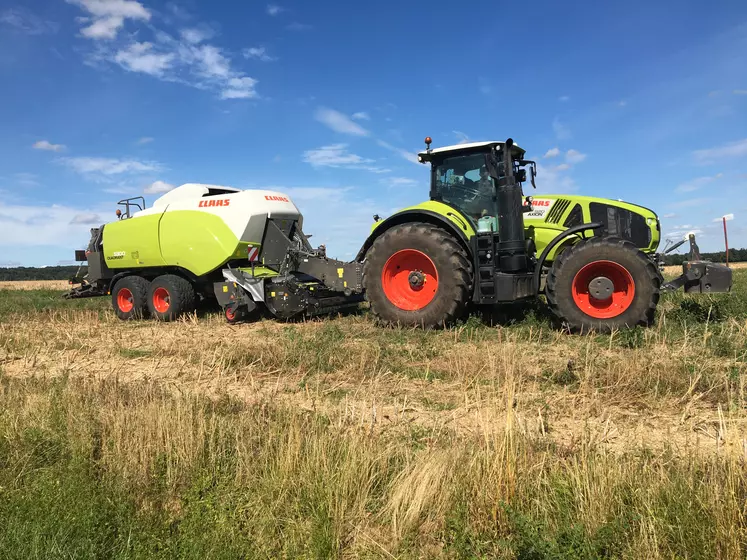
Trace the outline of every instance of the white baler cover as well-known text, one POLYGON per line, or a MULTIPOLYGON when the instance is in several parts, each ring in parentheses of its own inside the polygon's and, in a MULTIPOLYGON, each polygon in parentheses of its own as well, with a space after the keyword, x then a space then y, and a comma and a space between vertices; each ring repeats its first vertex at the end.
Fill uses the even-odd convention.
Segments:
POLYGON ((133 218, 145 215, 164 212, 168 214, 181 211, 199 211, 219 216, 240 241, 260 242, 264 227, 264 221, 268 218, 288 218, 298 220, 298 227, 303 227, 303 216, 288 195, 277 191, 257 189, 242 190, 229 187, 191 183, 180 186, 158 198, 151 207, 134 214, 133 218), (261 216, 259 222, 251 218, 261 216), (207 196, 211 191, 217 194, 207 196))
POLYGON ((217 191, 241 192, 240 189, 229 187, 215 185, 195 183, 186 183, 167 192, 153 202, 152 207, 163 207, 175 202, 185 200, 191 200, 200 198, 207 194, 212 190, 217 191))

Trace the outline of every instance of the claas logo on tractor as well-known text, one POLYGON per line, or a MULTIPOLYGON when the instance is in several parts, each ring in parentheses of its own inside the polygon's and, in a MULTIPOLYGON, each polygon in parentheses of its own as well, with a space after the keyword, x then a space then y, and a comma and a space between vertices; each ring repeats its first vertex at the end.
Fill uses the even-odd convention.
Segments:
POLYGON ((265 195, 265 199, 269 201, 289 202, 289 199, 287 197, 272 195, 265 195))
POLYGON ((220 199, 216 200, 201 200, 198 205, 198 207, 207 207, 226 206, 230 206, 230 199, 220 199))

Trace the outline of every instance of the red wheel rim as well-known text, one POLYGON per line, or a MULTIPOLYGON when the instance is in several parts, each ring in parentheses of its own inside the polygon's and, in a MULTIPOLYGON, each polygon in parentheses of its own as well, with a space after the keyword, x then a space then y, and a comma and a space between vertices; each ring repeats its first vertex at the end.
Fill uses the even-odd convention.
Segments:
POLYGON ((236 315, 234 311, 230 308, 226 308, 225 313, 227 320, 231 321, 235 320, 236 315))
POLYGON ((153 294, 153 305, 156 310, 160 313, 164 313, 169 310, 170 304, 170 296, 169 291, 162 287, 157 287, 153 294))
POLYGON ((607 319, 617 317, 626 311, 634 301, 635 291, 635 284, 632 276, 626 268, 616 262, 608 261, 595 261, 585 266, 575 275, 572 286, 572 294, 574 302, 585 314, 598 319, 607 319), (590 282, 600 278, 607 279, 612 284, 612 290, 608 297, 601 299, 595 298, 590 287, 590 282))
POLYGON ((117 295, 117 303, 118 307, 121 312, 126 313, 130 312, 134 307, 134 298, 132 292, 126 288, 122 288, 117 295))
POLYGON ((422 252, 412 249, 404 249, 393 254, 384 265, 382 273, 382 286, 385 295, 392 304, 403 310, 410 311, 417 311, 427 306, 434 298, 438 288, 438 276, 436 267, 432 260, 422 252))

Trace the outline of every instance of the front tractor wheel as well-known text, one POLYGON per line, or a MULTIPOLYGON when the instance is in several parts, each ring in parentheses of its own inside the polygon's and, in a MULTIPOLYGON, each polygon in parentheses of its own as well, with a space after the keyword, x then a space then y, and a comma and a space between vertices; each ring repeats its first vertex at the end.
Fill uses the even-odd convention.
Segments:
POLYGON ((550 269, 547 279, 545 293, 551 309, 558 319, 573 332, 585 332, 594 331, 607 333, 615 330, 634 327, 638 325, 649 326, 653 323, 660 292, 660 280, 655 266, 649 258, 630 242, 615 237, 596 237, 581 242, 563 252, 550 269))
POLYGON ((377 238, 366 256, 363 275, 363 281, 366 297, 375 316, 384 323, 429 328, 447 325, 462 314, 470 296, 472 272, 467 253, 451 235, 442 229, 427 223, 409 223, 393 227, 377 238))
POLYGON ((182 314, 192 312, 196 307, 196 295, 193 287, 190 282, 179 276, 167 274, 158 277, 152 281, 148 294, 148 306, 152 316, 163 321, 172 321, 179 318, 182 314))

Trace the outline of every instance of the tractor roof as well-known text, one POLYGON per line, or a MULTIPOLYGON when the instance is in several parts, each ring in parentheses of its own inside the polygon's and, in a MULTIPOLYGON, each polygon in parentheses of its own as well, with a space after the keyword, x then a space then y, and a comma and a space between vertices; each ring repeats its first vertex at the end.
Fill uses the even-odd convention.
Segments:
MULTIPOLYGON (((487 147, 501 146, 505 145, 505 141, 484 141, 482 142, 476 142, 451 145, 432 149, 429 151, 422 151, 418 153, 419 161, 423 162, 430 161, 431 157, 435 155, 444 155, 451 152, 455 154, 459 153, 482 152, 487 147)), ((512 150, 518 157, 523 158, 525 151, 516 144, 514 144, 512 150)))

